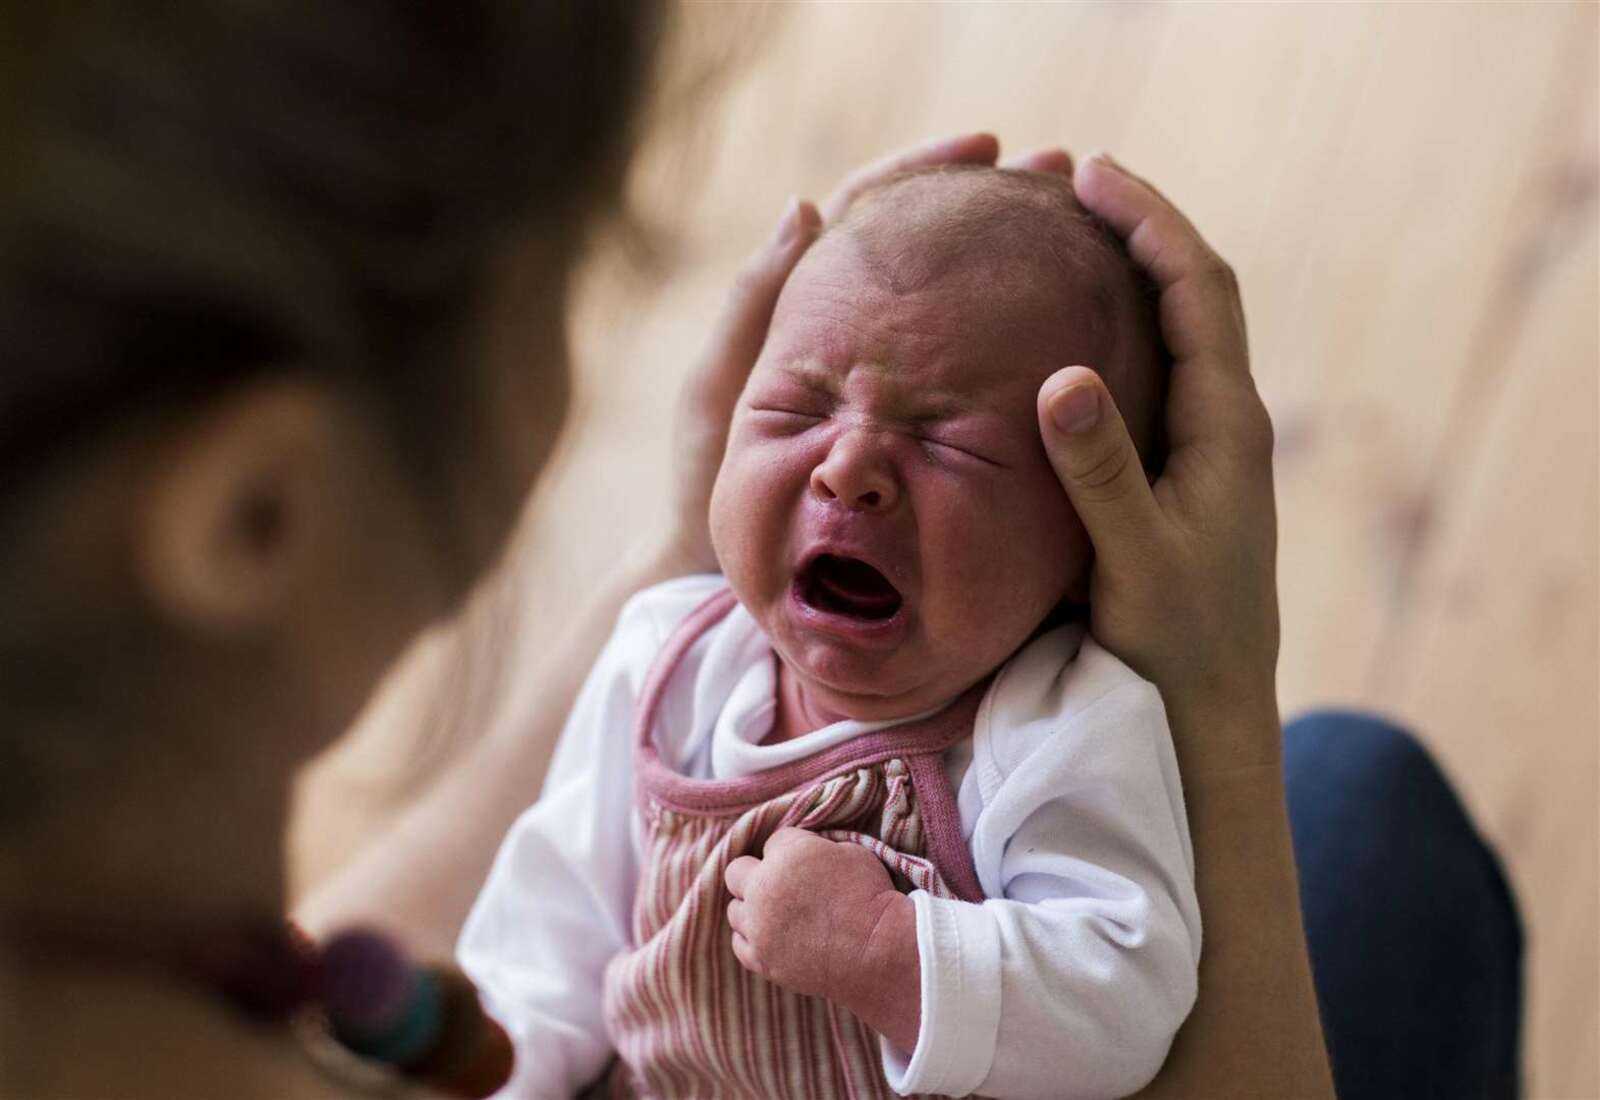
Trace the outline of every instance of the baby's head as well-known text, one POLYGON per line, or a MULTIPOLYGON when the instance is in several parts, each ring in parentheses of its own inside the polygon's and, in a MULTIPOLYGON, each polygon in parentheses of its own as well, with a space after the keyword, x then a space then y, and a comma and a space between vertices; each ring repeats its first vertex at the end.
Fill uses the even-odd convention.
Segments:
POLYGON ((1039 385, 1061 366, 1088 365, 1103 375, 1148 465, 1156 446, 1166 370, 1151 297, 1117 239, 1078 205, 1067 180, 1036 174, 967 167, 911 173, 868 193, 811 248, 781 292, 765 346, 741 399, 710 510, 714 544, 733 589, 819 707, 863 719, 897 717, 938 706, 986 676, 1021 646, 1064 599, 1086 597, 1091 547, 1042 450, 1035 409, 1039 385))

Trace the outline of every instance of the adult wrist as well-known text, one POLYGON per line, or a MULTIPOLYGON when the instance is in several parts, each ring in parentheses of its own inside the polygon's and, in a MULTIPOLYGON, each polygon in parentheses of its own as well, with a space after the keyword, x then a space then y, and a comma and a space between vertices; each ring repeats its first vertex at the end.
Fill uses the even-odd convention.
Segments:
POLYGON ((1272 686, 1217 686, 1204 689, 1162 694, 1186 786, 1209 776, 1262 768, 1281 769, 1282 757, 1281 719, 1276 692, 1272 686))

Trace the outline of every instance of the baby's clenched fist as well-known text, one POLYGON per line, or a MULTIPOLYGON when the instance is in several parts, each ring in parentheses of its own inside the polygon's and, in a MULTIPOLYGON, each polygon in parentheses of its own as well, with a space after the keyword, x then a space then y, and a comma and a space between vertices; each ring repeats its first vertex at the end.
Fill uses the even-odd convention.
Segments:
POLYGON ((896 890, 885 867, 871 851, 857 844, 832 841, 796 828, 784 828, 767 840, 760 859, 748 855, 731 862, 724 877, 732 897, 728 909, 733 951, 745 968, 797 993, 820 996, 853 1008, 875 986, 883 968, 903 959, 907 947, 915 954, 914 921, 906 921, 912 902, 896 890), (909 930, 911 943, 889 942, 903 940, 909 930))

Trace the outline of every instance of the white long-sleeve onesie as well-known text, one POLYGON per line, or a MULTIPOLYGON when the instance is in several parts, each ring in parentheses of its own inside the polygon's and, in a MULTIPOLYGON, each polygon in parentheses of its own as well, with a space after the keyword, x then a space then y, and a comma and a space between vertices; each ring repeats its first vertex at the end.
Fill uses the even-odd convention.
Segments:
MULTIPOLYGON (((1062 627, 1034 640, 1004 665, 981 703, 971 737, 948 752, 946 762, 985 901, 978 905, 914 892, 923 1014, 914 1051, 883 1045, 883 1073, 897 1092, 1004 1097, 1111 1097, 1134 1092, 1153 1077, 1194 1000, 1201 931, 1183 798, 1164 708, 1155 689, 1074 627, 1062 627)), ((599 1074, 612 1054, 601 1013, 602 973, 609 959, 627 946, 641 843, 633 790, 633 713, 646 675, 667 637, 687 614, 726 582, 708 575, 669 582, 634 597, 576 701, 540 798, 514 825, 462 933, 459 959, 517 1045, 518 1069, 504 1096, 568 1097, 599 1074)), ((761 745, 775 714, 776 658, 754 620, 739 606, 690 649, 662 700, 656 733, 663 760, 694 778, 735 778, 802 757, 889 723, 841 722, 779 744, 761 745)))

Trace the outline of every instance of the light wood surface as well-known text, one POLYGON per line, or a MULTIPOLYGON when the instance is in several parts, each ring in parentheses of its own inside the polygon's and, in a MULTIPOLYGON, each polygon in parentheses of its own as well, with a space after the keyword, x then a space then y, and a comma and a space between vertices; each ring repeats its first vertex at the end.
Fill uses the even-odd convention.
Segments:
MULTIPOLYGON (((1256 372, 1277 424, 1284 634, 1280 684, 1285 714, 1322 703, 1373 707, 1410 723, 1433 749, 1510 871, 1528 930, 1527 1082, 1530 1097, 1600 1097, 1600 681, 1600 494, 1596 427, 1600 360, 1596 134, 1600 10, 1593 3, 1451 5, 796 5, 782 10, 717 97, 701 106, 697 133, 654 155, 639 187, 639 209, 673 227, 676 243, 659 282, 631 276, 616 262, 597 264, 573 319, 580 378, 570 434, 530 513, 518 557, 540 564, 467 708, 447 720, 416 707, 414 744, 358 734, 307 785, 298 867, 305 883, 335 867, 471 732, 515 697, 516 669, 538 659, 539 645, 661 506, 674 390, 741 255, 767 233, 791 191, 818 197, 846 170, 890 148, 942 132, 990 128, 1012 149, 1061 142, 1081 152, 1104 146, 1164 187, 1236 266, 1244 286, 1256 372)), ((377 705, 402 715, 455 642, 445 635, 419 648, 377 705)), ((713 17, 748 15, 726 4, 713 17)))

